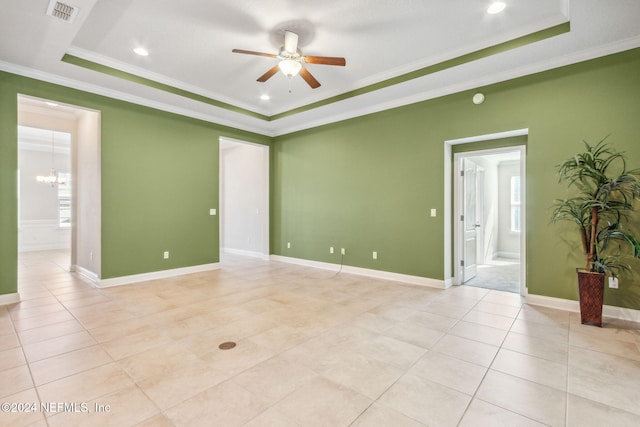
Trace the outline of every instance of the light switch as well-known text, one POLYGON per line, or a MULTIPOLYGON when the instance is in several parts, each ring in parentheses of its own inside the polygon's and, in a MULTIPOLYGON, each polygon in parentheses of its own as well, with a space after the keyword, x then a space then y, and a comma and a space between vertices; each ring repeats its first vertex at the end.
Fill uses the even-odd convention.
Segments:
POLYGON ((431 209, 431 217, 436 217, 436 209, 434 208, 435 209, 431 209))
POLYGON ((214 207, 213 209, 210 209, 210 214, 211 216, 215 216, 217 211, 214 207))

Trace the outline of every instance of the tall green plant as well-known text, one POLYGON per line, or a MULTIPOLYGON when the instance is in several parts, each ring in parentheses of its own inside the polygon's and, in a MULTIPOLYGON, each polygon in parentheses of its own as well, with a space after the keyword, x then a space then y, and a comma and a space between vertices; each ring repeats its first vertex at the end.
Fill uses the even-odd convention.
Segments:
POLYGON ((609 273, 615 276, 624 270, 630 270, 629 265, 624 263, 622 259, 625 255, 640 258, 640 242, 633 232, 624 228, 635 209, 635 203, 640 200, 640 169, 628 170, 624 153, 616 152, 606 142, 605 138, 593 146, 584 140, 585 151, 570 158, 557 166, 559 182, 566 184, 569 190, 574 192, 574 197, 555 200, 552 222, 569 221, 576 223, 580 235, 587 271, 609 273), (631 250, 627 252, 624 247, 631 250))

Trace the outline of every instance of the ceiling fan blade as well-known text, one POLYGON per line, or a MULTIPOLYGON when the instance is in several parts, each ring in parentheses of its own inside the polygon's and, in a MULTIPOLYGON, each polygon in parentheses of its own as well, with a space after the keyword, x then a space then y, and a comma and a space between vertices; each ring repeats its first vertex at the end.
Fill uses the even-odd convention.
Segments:
POLYGON ((271 58, 276 58, 277 56, 276 54, 272 54, 259 52, 245 50, 237 49, 233 49, 232 52, 235 53, 248 54, 252 55, 263 56, 271 58))
POLYGON ((321 85, 309 71, 304 67, 302 67, 299 74, 306 81, 309 86, 313 89, 320 87, 321 85))
POLYGON ((290 31, 285 30, 284 35, 284 49, 289 53, 294 54, 297 52, 298 42, 298 36, 297 34, 290 31))
POLYGON ((280 70, 278 64, 270 69, 260 77, 256 80, 259 82, 265 82, 280 70))
POLYGON ((346 62, 345 58, 339 57, 335 57, 313 56, 303 56, 305 63, 314 64, 330 65, 339 66, 345 66, 346 62))

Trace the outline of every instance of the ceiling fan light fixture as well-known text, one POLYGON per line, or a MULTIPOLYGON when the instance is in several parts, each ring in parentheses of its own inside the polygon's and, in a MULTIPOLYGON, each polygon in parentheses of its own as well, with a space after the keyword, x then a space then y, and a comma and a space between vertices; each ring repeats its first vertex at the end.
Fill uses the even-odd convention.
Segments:
MULTIPOLYGON (((284 47, 281 47, 278 54, 274 54, 238 49, 232 49, 233 53, 247 54, 277 59, 279 62, 268 70, 255 81, 264 83, 281 70, 289 80, 298 75, 313 89, 316 89, 322 85, 317 80, 302 63, 338 66, 346 66, 346 58, 338 57, 310 56, 303 56, 298 46, 298 35, 290 31, 285 31, 284 47)), ((291 86, 288 91, 292 93, 291 86)))
POLYGON ((289 78, 295 77, 299 73, 302 68, 301 62, 290 59, 286 59, 279 62, 278 66, 283 73, 289 78))
POLYGON ((134 53, 138 54, 137 55, 145 57, 149 55, 149 51, 142 47, 137 47, 133 49, 134 53))
POLYGON ((505 9, 506 5, 506 3, 501 1, 495 1, 487 8, 487 13, 492 14, 496 14, 501 12, 505 9))

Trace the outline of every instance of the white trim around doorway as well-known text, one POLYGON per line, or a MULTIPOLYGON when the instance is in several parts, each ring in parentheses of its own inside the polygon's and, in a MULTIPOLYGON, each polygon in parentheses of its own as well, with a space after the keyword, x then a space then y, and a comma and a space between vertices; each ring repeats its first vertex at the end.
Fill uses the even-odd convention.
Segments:
MULTIPOLYGON (((452 146, 462 144, 500 139, 511 137, 528 135, 528 128, 449 140, 444 141, 444 233, 444 263, 445 281, 449 281, 455 285, 460 285, 460 278, 455 267, 459 261, 457 238, 458 238, 458 231, 454 224, 454 209, 458 203, 452 198, 457 195, 457 187, 452 168, 455 164, 452 160, 452 146)), ((526 277, 526 209, 521 210, 521 226, 520 257, 521 261, 520 276, 520 295, 527 296, 526 277)), ((521 197, 525 206, 526 204, 526 146, 519 145, 511 147, 483 150, 482 153, 491 154, 507 151, 521 150, 520 165, 521 176, 525 178, 521 180, 521 197)), ((479 152, 468 152, 463 154, 473 155, 479 152)))

